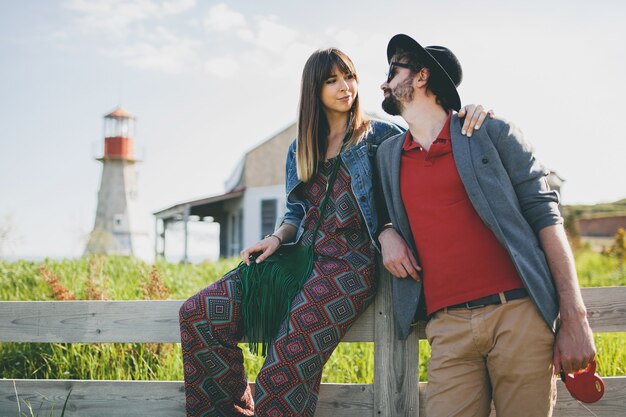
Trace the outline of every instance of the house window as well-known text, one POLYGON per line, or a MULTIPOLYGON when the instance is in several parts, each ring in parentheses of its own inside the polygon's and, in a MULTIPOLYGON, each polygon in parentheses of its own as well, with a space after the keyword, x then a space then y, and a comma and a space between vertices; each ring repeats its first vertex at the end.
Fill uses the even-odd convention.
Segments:
POLYGON ((272 199, 270 200, 261 200, 261 238, 265 236, 274 232, 277 218, 277 199, 272 199))

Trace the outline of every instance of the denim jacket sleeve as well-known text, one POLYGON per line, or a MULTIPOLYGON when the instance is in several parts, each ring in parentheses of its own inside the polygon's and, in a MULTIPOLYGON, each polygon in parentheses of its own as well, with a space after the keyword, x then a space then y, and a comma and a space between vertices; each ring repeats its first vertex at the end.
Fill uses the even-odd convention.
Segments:
POLYGON ((296 142, 294 139, 288 150, 286 160, 285 184, 286 200, 286 210, 280 225, 285 224, 293 225, 298 230, 305 214, 303 204, 293 201, 291 193, 297 184, 296 151, 296 142))

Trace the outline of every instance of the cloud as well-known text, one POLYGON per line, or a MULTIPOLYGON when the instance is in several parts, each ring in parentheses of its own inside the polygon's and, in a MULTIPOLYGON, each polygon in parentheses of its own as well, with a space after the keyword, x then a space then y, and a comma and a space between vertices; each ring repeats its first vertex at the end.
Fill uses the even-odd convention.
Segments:
POLYGON ((179 14, 195 7, 196 3, 196 0, 170 0, 162 3, 161 7, 164 13, 169 14, 179 14))
POLYGON ((239 38, 245 41, 251 42, 254 41, 255 36, 253 31, 249 29, 245 28, 246 29, 238 29, 236 33, 239 38))
POLYGON ((165 17, 182 13, 195 7, 197 0, 171 0, 167 1, 147 0, 70 0, 63 4, 66 9, 80 14, 76 19, 79 26, 83 31, 92 33, 99 32, 115 37, 127 35, 132 24, 154 18, 160 19, 165 17))
POLYGON ((232 78, 240 69, 240 65, 233 57, 227 56, 225 57, 211 58, 205 62, 204 68, 206 72, 212 75, 222 78, 232 78))
POLYGON ((196 0, 67 0, 63 7, 75 13, 75 26, 66 30, 69 35, 66 39, 72 39, 73 34, 92 37, 93 44, 99 45, 98 51, 108 57, 118 59, 125 64, 137 68, 175 74, 199 71, 221 78, 228 78, 240 73, 242 68, 253 68, 257 74, 267 78, 299 78, 303 64, 311 52, 320 47, 329 46, 338 46, 350 53, 364 54, 371 49, 373 33, 369 33, 365 36, 343 28, 330 28, 317 35, 312 35, 289 23, 285 24, 274 15, 253 15, 247 16, 226 4, 203 5, 203 12, 185 15, 180 14, 196 7, 196 0))
POLYGON ((201 43, 188 37, 181 36, 163 24, 172 22, 164 18, 180 14, 195 7, 197 0, 169 0, 163 1, 151 0, 71 0, 63 4, 66 9, 76 13, 74 32, 78 32, 81 36, 94 36, 94 42, 101 45, 98 51, 105 56, 117 59, 132 67, 170 73, 181 73, 201 67, 200 49, 201 43))
POLYGON ((243 45, 237 47, 238 51, 236 61, 231 52, 223 56, 214 56, 204 62, 204 70, 209 74, 223 78, 232 78, 242 67, 249 68, 254 68, 256 73, 261 73, 265 76, 274 78, 288 75, 299 74, 302 63, 302 51, 308 55, 312 49, 300 40, 298 31, 293 28, 279 22, 277 16, 266 16, 260 15, 252 17, 249 23, 245 16, 225 4, 221 3, 210 8, 203 22, 204 27, 211 37, 217 36, 215 32, 220 32, 219 36, 222 44, 230 44, 237 41, 241 41, 243 45))
POLYGON ((104 55, 120 60, 135 68, 160 71, 171 74, 178 74, 188 72, 199 67, 200 59, 197 51, 198 43, 191 41, 181 41, 173 43, 157 46, 151 43, 145 42, 138 42, 133 44, 102 50, 104 55))
POLYGON ((219 32, 240 28, 245 28, 247 25, 244 15, 231 9, 226 4, 222 3, 214 6, 209 9, 208 14, 204 20, 204 26, 207 31, 221 31, 219 32))
POLYGON ((351 45, 358 44, 363 38, 353 31, 344 29, 338 31, 334 34, 334 38, 340 43, 338 44, 347 45, 351 45))
POLYGON ((230 8, 227 4, 221 3, 210 8, 206 17, 203 22, 205 29, 209 32, 222 32, 231 31, 238 39, 252 44, 274 53, 282 53, 292 43, 296 40, 297 34, 296 30, 280 23, 275 16, 256 16, 254 19, 254 27, 248 23, 244 15, 230 8))
POLYGON ((250 40, 250 41, 263 48, 274 53, 281 53, 291 44, 296 40, 297 32, 293 29, 279 23, 275 17, 259 17, 257 20, 258 29, 255 37, 250 40))

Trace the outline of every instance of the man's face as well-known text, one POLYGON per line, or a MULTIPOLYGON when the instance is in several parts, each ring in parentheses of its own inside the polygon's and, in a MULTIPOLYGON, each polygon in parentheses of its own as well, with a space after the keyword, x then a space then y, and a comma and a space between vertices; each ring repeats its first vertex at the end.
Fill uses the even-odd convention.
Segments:
MULTIPOLYGON (((415 76, 410 69, 394 65, 394 60, 392 59, 387 81, 381 85, 384 95, 384 99, 382 103, 382 107, 384 111, 391 115, 401 115, 404 109, 404 103, 410 102, 413 98, 415 90, 413 86, 413 81, 415 76)), ((399 61, 400 64, 405 64, 407 62, 399 61)))

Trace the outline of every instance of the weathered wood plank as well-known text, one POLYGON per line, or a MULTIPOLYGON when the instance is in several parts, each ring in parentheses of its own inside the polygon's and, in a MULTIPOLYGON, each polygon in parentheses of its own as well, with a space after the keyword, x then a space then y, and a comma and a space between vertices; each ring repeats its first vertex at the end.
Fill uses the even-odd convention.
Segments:
MULTIPOLYGON (((0 342, 88 342, 100 343, 113 342, 132 342, 179 343, 178 310, 183 300, 151 301, 52 301, 18 302, 14 301, 0 302, 0 342)), ((343 339, 344 342, 373 341, 373 307, 370 307, 353 326, 343 339)))
POLYGON ((178 327, 178 310, 182 302, 177 301, 46 301, 44 302, 0 302, 0 341, 33 342, 180 342, 178 327))
MULTIPOLYGON (((178 313, 182 300, 154 301, 55 301, 33 302, 0 302, 0 342, 141 342, 174 343, 179 342, 178 313)), ((589 321, 595 332, 626 332, 626 287, 604 287, 602 288, 584 288, 582 292, 589 312, 589 321)), ((374 309, 372 305, 354 325, 343 340, 347 342, 374 341, 374 309)), ((387 275, 385 272, 381 277, 381 283, 387 275)), ((419 332, 422 338, 424 332, 419 332)))
POLYGON ((582 293, 588 313, 588 320, 594 332, 626 332, 626 286, 616 286, 614 287, 605 287, 583 288, 582 293))
POLYGON ((418 332, 412 332, 406 341, 397 340, 392 308, 391 283, 392 277, 380 265, 382 273, 379 278, 379 288, 375 303, 375 336, 374 395, 375 415, 401 417, 415 416, 419 407, 418 382, 418 332))
MULTIPOLYGON (((143 417, 148 415, 156 417, 169 417, 184 416, 184 398, 182 382, 118 381, 42 380, 15 380, 17 390, 24 412, 25 408, 25 401, 29 401, 36 411, 41 405, 42 415, 49 416, 48 411, 53 403, 56 411, 53 417, 58 417, 63 403, 70 389, 73 389, 65 416, 96 417, 143 417)), ((368 417, 381 415, 374 410, 373 389, 371 385, 349 384, 322 384, 316 417, 368 417)), ((585 405, 599 417, 620 417, 625 415, 626 405, 626 377, 604 377, 606 389, 603 399, 599 403, 585 405)), ((587 417, 592 415, 570 396, 561 382, 557 380, 558 390, 558 398, 553 417, 587 417)), ((0 416, 17 416, 17 406, 13 380, 0 380, 0 416)), ((424 406, 425 402, 424 393, 427 382, 419 384, 420 415, 425 416, 424 406)))
MULTIPOLYGON (((592 404, 583 405, 588 408, 598 417, 622 417, 626 415, 626 377, 607 377, 603 379, 605 383, 605 393, 603 397, 599 402, 592 404)), ((559 380, 557 383, 557 402, 554 410, 553 417, 589 417, 594 415, 585 409, 581 404, 574 400, 566 389, 563 383, 559 380)), ((424 407, 425 403, 425 390, 427 383, 422 381, 419 385, 420 397, 420 416, 427 417, 424 407)), ((493 410, 489 417, 496 417, 495 410, 493 410)))
MULTIPOLYGON (((70 417, 74 416, 87 417, 185 417, 183 382, 147 381, 93 381, 71 380, 14 380, 23 413, 26 408, 26 401, 30 403, 35 411, 41 407, 41 415, 49 416, 54 403, 54 417, 59 417, 61 408, 70 389, 72 390, 65 416, 70 417)), ((322 384, 316 417, 373 417, 373 391, 371 385, 355 384, 322 384)), ((17 404, 13 380, 0 380, 0 416, 17 416, 17 404)))

